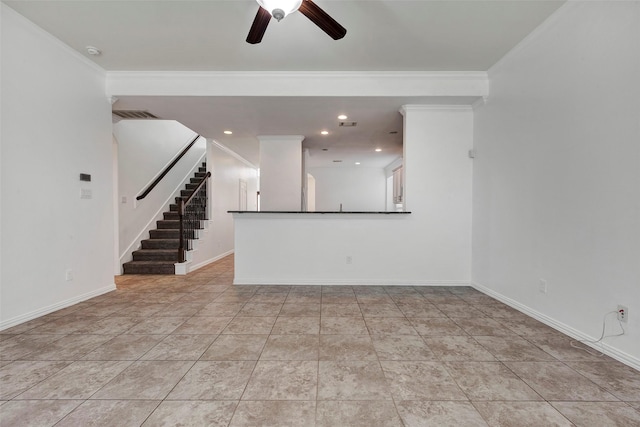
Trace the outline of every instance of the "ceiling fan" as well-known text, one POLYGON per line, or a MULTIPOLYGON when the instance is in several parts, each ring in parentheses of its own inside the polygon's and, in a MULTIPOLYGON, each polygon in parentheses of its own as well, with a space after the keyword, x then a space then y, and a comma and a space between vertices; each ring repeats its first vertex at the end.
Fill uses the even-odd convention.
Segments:
POLYGON ((260 43, 272 16, 279 21, 292 12, 298 10, 331 37, 335 40, 343 38, 347 30, 311 0, 256 0, 260 6, 249 32, 246 41, 251 44, 255 44, 260 43))

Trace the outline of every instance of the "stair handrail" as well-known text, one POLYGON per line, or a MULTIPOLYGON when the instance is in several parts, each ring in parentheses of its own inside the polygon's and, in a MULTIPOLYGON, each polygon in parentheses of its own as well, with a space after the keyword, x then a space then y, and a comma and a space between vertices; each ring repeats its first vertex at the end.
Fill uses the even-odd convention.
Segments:
MULTIPOLYGON (((178 259, 179 263, 184 263, 186 258, 184 223, 184 218, 187 207, 198 194, 202 188, 206 185, 207 179, 211 177, 211 172, 208 171, 194 190, 191 195, 187 198, 182 197, 178 198, 178 207, 177 207, 179 219, 179 238, 178 259)), ((205 210, 205 217, 206 215, 206 208, 205 210)))
POLYGON ((170 164, 166 166, 164 170, 158 176, 143 192, 143 193, 136 197, 136 200, 141 200, 145 198, 160 182, 167 174, 178 162, 196 142, 196 141, 202 136, 198 134, 178 155, 170 164))

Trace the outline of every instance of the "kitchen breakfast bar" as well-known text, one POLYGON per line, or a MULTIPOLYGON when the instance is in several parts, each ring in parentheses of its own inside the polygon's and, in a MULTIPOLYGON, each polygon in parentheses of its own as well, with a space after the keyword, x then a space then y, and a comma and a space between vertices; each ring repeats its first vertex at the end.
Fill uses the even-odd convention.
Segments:
POLYGON ((404 255, 402 236, 408 230, 411 212, 328 211, 316 212, 284 211, 228 211, 233 215, 235 231, 235 284, 269 285, 274 284, 322 285, 357 284, 400 284, 397 279, 402 277, 402 264, 400 260, 404 255))

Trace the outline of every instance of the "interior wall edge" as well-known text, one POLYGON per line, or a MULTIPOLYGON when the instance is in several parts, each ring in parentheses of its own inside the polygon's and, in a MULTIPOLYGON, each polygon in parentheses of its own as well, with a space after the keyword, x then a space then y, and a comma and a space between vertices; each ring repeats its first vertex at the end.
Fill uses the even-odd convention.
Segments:
POLYGON ((113 283, 87 293, 79 295, 69 299, 38 309, 34 311, 17 316, 0 322, 0 331, 1 331, 37 318, 56 311, 90 299, 116 290, 116 285, 113 283))
MULTIPOLYGON (((472 282, 471 286, 480 291, 515 309, 576 340, 585 340, 594 341, 598 339, 570 326, 512 299, 476 282, 472 282)), ((584 342, 582 344, 601 352, 637 370, 640 370, 640 359, 633 356, 618 349, 614 346, 605 342, 600 346, 584 342)))

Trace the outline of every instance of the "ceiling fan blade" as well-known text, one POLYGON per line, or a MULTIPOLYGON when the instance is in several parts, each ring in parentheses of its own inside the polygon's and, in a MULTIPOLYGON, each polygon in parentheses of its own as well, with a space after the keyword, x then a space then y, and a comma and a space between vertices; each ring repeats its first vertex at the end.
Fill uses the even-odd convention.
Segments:
POLYGON ((268 11, 261 7, 259 7, 258 11, 251 27, 248 35, 246 41, 251 44, 255 44, 260 43, 271 19, 271 15, 268 11))
POLYGON ((311 0, 304 0, 298 10, 304 15, 335 40, 343 38, 347 32, 345 28, 342 26, 318 6, 311 0))

